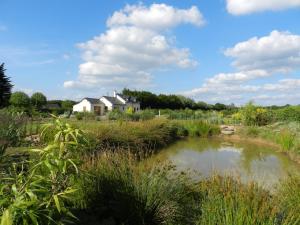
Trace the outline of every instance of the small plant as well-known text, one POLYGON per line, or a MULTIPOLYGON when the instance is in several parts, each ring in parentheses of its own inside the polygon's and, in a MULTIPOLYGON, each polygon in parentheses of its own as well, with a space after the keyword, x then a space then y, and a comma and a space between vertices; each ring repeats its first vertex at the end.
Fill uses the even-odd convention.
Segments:
POLYGON ((290 150, 294 147, 295 143, 295 134, 286 129, 282 130, 281 130, 277 137, 277 142, 281 145, 282 149, 286 151, 290 150))
POLYGON ((253 137, 257 137, 259 134, 259 128, 255 126, 249 126, 251 127, 247 127, 246 131, 246 135, 253 137))

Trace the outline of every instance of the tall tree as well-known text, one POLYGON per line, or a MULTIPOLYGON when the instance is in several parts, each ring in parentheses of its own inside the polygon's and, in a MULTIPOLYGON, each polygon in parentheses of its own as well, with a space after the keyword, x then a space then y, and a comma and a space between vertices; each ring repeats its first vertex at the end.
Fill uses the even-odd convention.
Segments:
POLYGON ((35 108, 40 110, 41 108, 47 104, 47 99, 45 95, 39 92, 34 93, 31 97, 31 102, 32 104, 35 108))
POLYGON ((4 63, 3 62, 0 66, 0 108, 2 108, 8 105, 9 104, 9 100, 11 95, 11 91, 13 86, 11 83, 10 78, 5 75, 4 63))

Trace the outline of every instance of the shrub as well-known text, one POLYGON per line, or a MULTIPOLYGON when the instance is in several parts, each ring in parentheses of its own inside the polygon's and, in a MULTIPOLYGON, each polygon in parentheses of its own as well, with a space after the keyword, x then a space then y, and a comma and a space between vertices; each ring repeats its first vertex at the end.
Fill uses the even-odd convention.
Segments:
POLYGON ((288 107, 283 107, 285 108, 275 110, 275 113, 274 111, 277 120, 282 121, 300 121, 300 107, 298 106, 286 106, 288 107))
POLYGON ((94 113, 90 112, 77 112, 75 115, 75 116, 77 120, 83 120, 81 119, 88 120, 95 120, 96 117, 94 113))
POLYGON ((140 120, 144 121, 146 120, 150 120, 154 118, 155 118, 155 112, 152 110, 147 109, 143 110, 138 113, 140 117, 140 120))
POLYGON ((30 99, 28 95, 23 92, 17 92, 13 93, 10 97, 10 101, 9 99, 10 104, 14 106, 14 107, 21 108, 28 108, 30 105, 30 99))
POLYGON ((272 119, 271 113, 266 109, 255 106, 252 102, 250 102, 244 106, 240 111, 243 123, 248 126, 258 126, 267 125, 272 119))

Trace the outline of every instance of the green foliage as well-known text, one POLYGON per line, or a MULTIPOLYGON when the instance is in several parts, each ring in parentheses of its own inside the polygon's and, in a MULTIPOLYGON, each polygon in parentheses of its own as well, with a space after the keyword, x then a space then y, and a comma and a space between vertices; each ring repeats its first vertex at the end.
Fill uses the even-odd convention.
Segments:
POLYGON ((286 151, 290 150, 294 147, 295 143, 295 134, 286 129, 282 130, 281 130, 279 134, 277 136, 277 143, 280 144, 281 148, 286 151))
POLYGON ((73 105, 76 103, 73 101, 69 100, 65 100, 61 102, 61 107, 66 111, 72 111, 73 107, 73 105))
POLYGON ((293 175, 295 176, 291 176, 286 180, 280 184, 279 190, 277 198, 278 198, 279 204, 282 214, 284 217, 282 224, 300 224, 300 177, 297 175, 293 175))
POLYGON ((21 113, 10 113, 9 111, 5 110, 0 110, 0 158, 4 153, 5 149, 10 146, 19 146, 26 133, 25 127, 26 121, 26 117, 21 113))
POLYGON ((11 96, 11 92, 13 85, 11 83, 10 79, 5 74, 4 64, 2 63, 0 66, 0 108, 2 108, 8 106, 10 97, 11 96))
POLYGON ((248 102, 241 110, 241 115, 243 123, 248 126, 258 126, 267 125, 272 119, 271 115, 268 111, 267 109, 256 106, 251 102, 248 102))
POLYGON ((31 103, 36 109, 40 109, 44 106, 46 105, 47 101, 47 100, 46 96, 39 92, 34 93, 31 97, 31 103))
POLYGON ((144 121, 154 119, 156 114, 155 114, 154 110, 146 109, 141 111, 140 111, 136 114, 138 114, 140 118, 140 120, 144 121))
POLYGON ((300 106, 286 106, 288 107, 279 108, 281 109, 274 110, 275 116, 277 121, 296 121, 300 122, 300 106))
POLYGON ((87 120, 94 120, 96 116, 95 115, 94 113, 90 112, 77 112, 75 115, 76 119, 79 120, 84 120, 82 119, 87 120))
POLYGON ((111 217, 120 224, 138 224, 142 225, 151 224, 190 224, 193 214, 192 184, 184 175, 172 176, 168 176, 173 167, 166 166, 165 167, 159 166, 146 170, 138 166, 130 155, 122 155, 107 152, 96 159, 86 162, 86 169, 92 175, 83 179, 81 188, 84 201, 81 204, 84 210, 89 213, 81 218, 82 223, 92 214, 93 217, 107 218, 111 217))
POLYGON ((259 135, 259 131, 258 127, 254 126, 249 126, 251 127, 247 127, 246 130, 246 134, 247 136, 256 137, 259 135))
POLYGON ((14 93, 10 96, 10 100, 9 101, 11 105, 17 108, 22 109, 27 109, 30 105, 30 99, 28 95, 23 92, 16 92, 14 93))
MULTIPOLYGON (((188 136, 193 136, 208 137, 212 135, 219 134, 220 132, 220 130, 218 126, 210 124, 206 122, 200 121, 188 121, 180 124, 179 122, 179 126, 181 125, 187 132, 188 136)), ((180 132, 182 132, 181 130, 180 132)))
POLYGON ((169 95, 161 94, 157 95, 150 92, 144 91, 133 91, 128 89, 124 89, 122 93, 125 95, 136 97, 138 101, 140 101, 142 110, 143 109, 149 108, 154 109, 183 109, 187 108, 192 109, 209 110, 211 109, 219 111, 222 110, 235 108, 234 104, 229 106, 219 103, 218 103, 214 105, 210 105, 204 102, 196 102, 192 99, 179 95, 169 95))
POLYGON ((199 189, 202 196, 199 202, 199 207, 200 213, 196 223, 198 225, 213 225, 217 224, 228 225, 248 225, 261 224, 265 225, 282 224, 276 219, 279 214, 279 210, 272 198, 270 193, 260 188, 254 183, 244 184, 229 177, 224 178, 216 176, 200 182, 199 189))
POLYGON ((44 136, 50 129, 51 133, 55 132, 54 139, 43 149, 38 149, 30 150, 34 153, 38 153, 38 157, 30 162, 30 169, 15 169, 6 177, 2 179, 0 195, 1 199, 0 204, 0 209, 1 223, 22 224, 64 224, 71 219, 75 218, 69 207, 73 200, 74 194, 77 190, 76 185, 76 181, 80 172, 79 150, 82 149, 80 140, 85 140, 82 133, 79 129, 74 129, 68 124, 62 122, 56 118, 55 123, 46 125, 41 135, 44 136))

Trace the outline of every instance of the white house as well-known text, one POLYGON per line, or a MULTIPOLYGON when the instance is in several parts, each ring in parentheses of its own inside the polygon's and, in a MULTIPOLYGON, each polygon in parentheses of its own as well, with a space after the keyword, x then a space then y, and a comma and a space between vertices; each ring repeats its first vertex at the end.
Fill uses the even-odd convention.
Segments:
POLYGON ((115 92, 114 91, 114 96, 104 96, 99 99, 93 98, 85 98, 82 100, 77 104, 73 106, 73 111, 76 112, 93 112, 99 115, 104 115, 107 111, 111 111, 115 109, 117 109, 122 112, 126 111, 129 107, 132 107, 133 111, 136 112, 140 111, 140 104, 136 99, 135 97, 127 96, 119 94, 115 92))
POLYGON ((73 112, 92 112, 96 114, 97 115, 104 115, 105 111, 105 104, 98 99, 94 98, 83 98, 79 103, 74 105, 73 108, 73 112))

